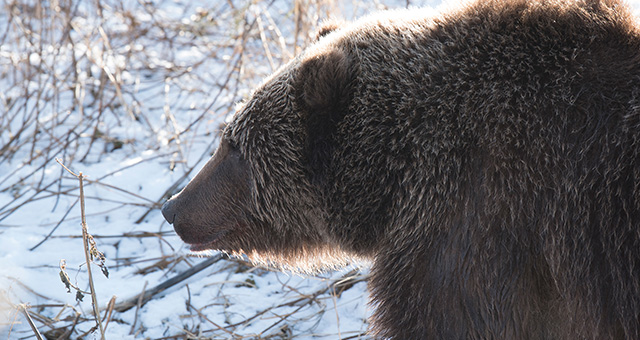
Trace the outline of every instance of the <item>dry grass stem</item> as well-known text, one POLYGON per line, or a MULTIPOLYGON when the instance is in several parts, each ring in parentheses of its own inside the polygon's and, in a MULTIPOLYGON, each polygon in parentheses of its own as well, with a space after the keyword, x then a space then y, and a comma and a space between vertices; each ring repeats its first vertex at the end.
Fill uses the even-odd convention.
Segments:
MULTIPOLYGON (((35 282, 7 277, 12 290, 18 291, 8 308, 15 320, 9 324, 11 338, 73 339, 100 335, 104 339, 124 325, 132 337, 155 337, 148 334, 163 334, 166 339, 232 338, 237 339, 292 339, 312 336, 316 323, 331 306, 337 309, 340 293, 367 278, 354 272, 355 278, 333 279, 309 279, 306 288, 280 281, 278 274, 220 254, 202 260, 187 256, 172 228, 160 219, 159 209, 169 196, 178 193, 214 152, 226 117, 234 112, 237 103, 245 100, 264 77, 288 61, 309 44, 319 23, 336 10, 338 2, 331 0, 261 0, 189 1, 59 0, 44 2, 28 0, 10 0, 0 3, 0 176, 0 239, 11 232, 23 229, 33 243, 23 250, 34 258, 53 250, 58 251, 82 238, 84 252, 72 261, 86 264, 87 279, 81 264, 75 275, 83 276, 80 285, 65 262, 53 263, 45 255, 25 271, 42 273, 63 281, 75 294, 91 294, 91 304, 60 296, 35 282), (126 291, 99 308, 92 263, 108 274, 104 255, 96 249, 96 240, 112 262, 112 276, 150 283, 139 292, 126 291), (179 315, 180 322, 161 322, 159 333, 143 320, 152 299, 158 301, 177 290, 190 293, 179 315), (233 308, 243 300, 229 291, 244 289, 251 293, 262 290, 261 278, 276 276, 282 298, 269 305, 251 306, 241 319, 233 308), (205 301, 197 299, 196 287, 209 291, 213 298, 205 301), (96 230, 100 222, 108 226, 95 235, 89 234, 88 223, 96 230), (92 179, 71 170, 81 167, 92 174, 92 179), (192 281, 196 273, 205 278, 202 284, 192 281), (80 221, 82 235, 71 226, 80 221)), ((364 2, 354 1, 344 8, 362 9, 364 2)), ((356 336, 340 329, 335 336, 356 336)))
POLYGON ((34 334, 37 340, 44 340, 43 336, 40 333, 38 329, 32 319, 29 313, 28 308, 25 304, 19 306, 19 307, 24 315, 34 334))
MULTIPOLYGON (((92 305, 95 318, 100 331, 101 339, 105 340, 105 330, 103 326, 99 311, 98 303, 92 274, 91 265, 93 259, 97 252, 94 246, 90 247, 90 242, 94 241, 88 232, 88 228, 86 220, 85 208, 84 191, 83 181, 84 177, 83 173, 79 172, 77 175, 63 164, 59 159, 55 160, 67 171, 78 179, 79 183, 81 218, 82 233, 85 258, 89 284, 90 286, 90 293, 92 300, 92 305)), ((69 281, 67 276, 67 282, 69 281)))

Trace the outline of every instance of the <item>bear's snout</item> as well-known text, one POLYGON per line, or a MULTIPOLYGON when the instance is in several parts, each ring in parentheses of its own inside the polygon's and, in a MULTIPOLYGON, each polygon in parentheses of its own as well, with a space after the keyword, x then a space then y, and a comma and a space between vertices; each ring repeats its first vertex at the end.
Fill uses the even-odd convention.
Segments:
POLYGON ((161 212, 165 220, 172 226, 179 237, 195 251, 210 249, 221 249, 230 245, 229 236, 238 232, 238 226, 244 226, 248 224, 247 219, 249 215, 251 199, 251 180, 249 166, 237 149, 229 145, 224 138, 214 155, 204 166, 200 171, 179 193, 175 195, 162 206, 161 212))
POLYGON ((161 211, 164 218, 174 229, 180 238, 184 241, 189 244, 199 243, 206 238, 200 227, 190 222, 188 214, 183 213, 179 213, 181 204, 178 201, 174 196, 174 198, 166 202, 162 207, 161 211))
POLYGON ((169 224, 173 224, 176 218, 177 214, 175 210, 175 208, 174 201, 171 200, 164 203, 161 210, 162 214, 165 219, 169 224))

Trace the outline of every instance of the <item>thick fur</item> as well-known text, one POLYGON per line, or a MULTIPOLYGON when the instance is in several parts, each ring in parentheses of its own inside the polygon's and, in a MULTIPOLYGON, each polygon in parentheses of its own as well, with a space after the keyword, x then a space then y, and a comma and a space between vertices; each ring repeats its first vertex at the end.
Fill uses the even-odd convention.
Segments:
POLYGON ((476 2, 443 14, 431 15, 416 10, 385 13, 322 32, 319 41, 264 82, 225 129, 222 150, 163 211, 183 239, 198 249, 213 248, 252 255, 255 260, 318 268, 327 263, 342 263, 351 257, 372 259, 373 332, 382 339, 640 339, 640 33, 628 9, 618 1, 494 1, 476 2))

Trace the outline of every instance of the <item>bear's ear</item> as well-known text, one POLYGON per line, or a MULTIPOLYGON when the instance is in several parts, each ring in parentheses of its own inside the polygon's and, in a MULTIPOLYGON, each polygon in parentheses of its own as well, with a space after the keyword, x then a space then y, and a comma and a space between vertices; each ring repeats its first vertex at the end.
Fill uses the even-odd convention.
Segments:
POLYGON ((314 37, 313 42, 317 41, 321 38, 336 30, 337 30, 344 25, 344 22, 339 20, 332 19, 330 20, 324 21, 320 26, 314 37))
POLYGON ((326 115, 333 114, 330 112, 345 101, 353 78, 354 70, 348 56, 344 52, 335 49, 328 52, 313 56, 303 61, 298 70, 296 87, 300 93, 298 97, 305 109, 312 112, 321 111, 321 114, 326 115))
POLYGON ((298 72, 297 77, 298 102, 304 112, 306 136, 305 149, 306 156, 309 163, 309 169, 314 179, 320 179, 325 176, 323 169, 326 169, 333 149, 333 136, 337 126, 346 113, 351 96, 351 92, 355 77, 356 68, 349 55, 338 49, 334 48, 325 52, 303 60, 298 72))

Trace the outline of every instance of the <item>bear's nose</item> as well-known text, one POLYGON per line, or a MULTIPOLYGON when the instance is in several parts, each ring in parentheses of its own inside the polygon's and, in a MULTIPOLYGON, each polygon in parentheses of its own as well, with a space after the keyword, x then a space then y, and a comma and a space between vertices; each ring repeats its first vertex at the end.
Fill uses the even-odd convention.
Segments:
POLYGON ((165 219, 169 224, 173 224, 175 220, 176 216, 176 214, 174 206, 175 206, 174 201, 169 200, 171 201, 168 201, 163 205, 161 210, 162 214, 165 219))

